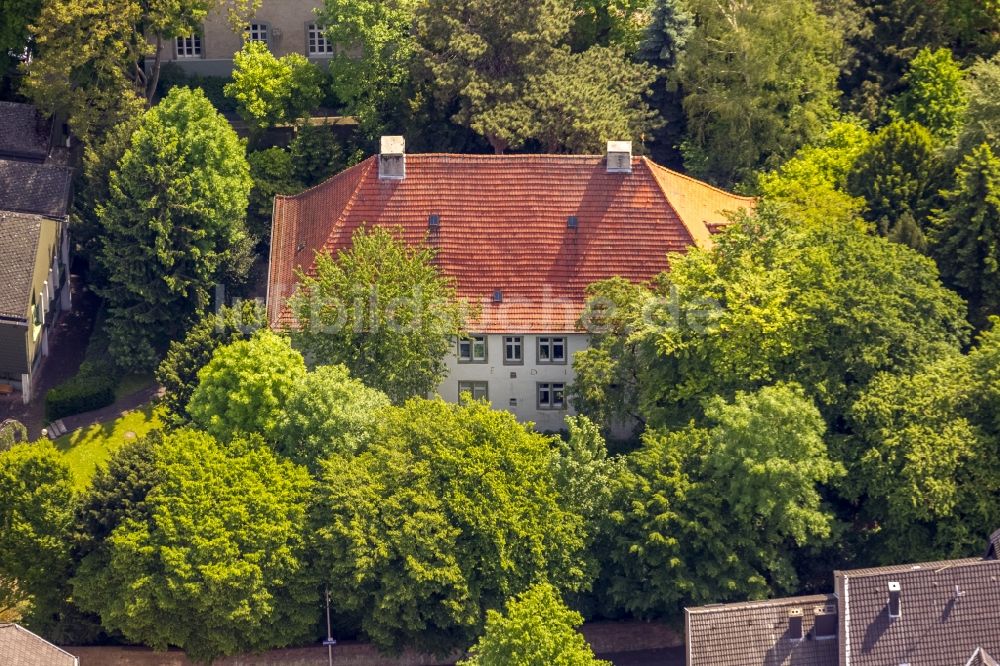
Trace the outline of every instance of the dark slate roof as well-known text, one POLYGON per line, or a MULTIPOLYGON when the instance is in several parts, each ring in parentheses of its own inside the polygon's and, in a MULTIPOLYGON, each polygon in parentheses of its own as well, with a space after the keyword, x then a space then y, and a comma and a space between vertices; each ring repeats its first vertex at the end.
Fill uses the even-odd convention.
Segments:
POLYGON ((49 123, 43 119, 35 107, 31 105, 8 102, 0 102, 0 156, 21 159, 44 160, 49 151, 49 123))
POLYGON ((16 624, 0 624, 0 663, 4 666, 77 666, 79 662, 77 658, 22 627, 16 624))
POLYGON ((64 217, 67 213, 73 172, 70 168, 27 162, 0 159, 0 210, 39 214, 54 217, 64 217))
MULTIPOLYGON (((43 219, 39 216, 0 211, 0 318, 24 320, 30 300, 32 277, 36 259, 43 219)), ((7 663, 0 659, 0 664, 7 663)))
POLYGON ((993 559, 967 559, 949 561, 835 572, 836 589, 841 608, 840 618, 842 639, 841 666, 879 666, 908 664, 912 666, 946 666, 966 664, 978 647, 990 654, 1000 654, 1000 561, 993 559), (901 613, 899 618, 890 618, 888 612, 888 586, 890 582, 900 583, 901 613))
POLYGON ((816 595, 763 601, 716 605, 686 609, 686 640, 689 666, 837 666, 837 639, 816 639, 814 633, 815 609, 836 605, 836 598, 832 595, 816 595), (801 609, 803 640, 793 640, 789 635, 789 610, 801 609))

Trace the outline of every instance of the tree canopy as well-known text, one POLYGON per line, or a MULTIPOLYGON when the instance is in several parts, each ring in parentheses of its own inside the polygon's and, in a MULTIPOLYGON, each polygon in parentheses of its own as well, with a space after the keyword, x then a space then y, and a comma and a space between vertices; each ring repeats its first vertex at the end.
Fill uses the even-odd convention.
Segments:
POLYGON ((378 227, 360 228, 353 234, 351 247, 338 252, 336 258, 320 252, 316 259, 315 276, 301 275, 299 287, 289 303, 299 324, 291 336, 312 364, 345 365, 352 375, 398 402, 412 396, 424 396, 435 389, 445 375, 444 356, 464 327, 466 308, 459 302, 453 280, 442 275, 432 261, 433 251, 425 246, 410 246, 392 230, 378 227))
POLYGON ((47 629, 55 620, 54 614, 62 602, 63 587, 61 583, 68 575, 71 564, 70 554, 73 511, 73 485, 70 470, 52 444, 46 440, 36 443, 18 443, 5 450, 0 450, 0 613, 27 604, 27 613, 31 626, 47 629))
POLYGON ((624 290, 618 280, 595 284, 591 303, 625 303, 613 311, 624 319, 596 338, 593 347, 575 356, 577 406, 584 414, 618 412, 617 392, 635 396, 628 407, 653 426, 683 423, 700 410, 700 400, 715 395, 731 396, 734 390, 753 390, 780 380, 799 382, 832 423, 877 373, 911 371, 959 347, 968 339, 962 299, 941 285, 933 262, 904 246, 879 238, 851 219, 829 220, 825 225, 804 224, 764 202, 754 215, 745 216, 719 237, 714 250, 692 250, 683 256, 672 256, 670 272, 658 277, 650 287, 624 290))
POLYGON ((576 629, 583 621, 582 615, 566 607, 555 588, 547 583, 539 583, 507 603, 504 614, 494 610, 488 611, 484 634, 472 648, 468 659, 460 662, 460 666, 506 666, 514 664, 521 666, 610 666, 610 662, 598 660, 583 636, 576 629))
POLYGON ((842 467, 830 458, 823 437, 825 426, 819 412, 799 388, 780 384, 751 393, 738 392, 731 403, 717 397, 706 401, 704 425, 672 430, 646 430, 643 447, 628 457, 631 470, 615 507, 610 594, 625 609, 641 615, 674 613, 681 606, 785 594, 798 588, 794 549, 822 542, 831 533, 832 513, 822 505, 819 488, 844 472, 842 467))
POLYGON ((835 61, 841 37, 811 3, 798 0, 774 0, 767 2, 718 3, 713 0, 693 0, 688 4, 697 19, 674 74, 684 93, 683 105, 687 118, 687 133, 683 148, 685 166, 699 176, 727 186, 749 177, 752 171, 790 157, 797 148, 818 136, 827 122, 833 119, 838 66, 835 61))
POLYGON ((165 99, 144 114, 109 180, 109 199, 96 209, 102 232, 99 260, 107 277, 107 284, 99 289, 108 304, 107 326, 115 359, 125 368, 153 368, 170 339, 178 335, 189 321, 208 307, 214 283, 243 278, 248 267, 249 240, 244 226, 251 181, 243 144, 227 121, 217 112, 201 90, 174 87, 165 99))
POLYGON ((288 338, 263 329, 247 340, 237 340, 215 350, 210 361, 198 373, 198 384, 192 394, 187 409, 195 425, 222 441, 229 441, 241 434, 258 434, 271 441, 283 416, 285 405, 306 373, 306 367, 301 354, 291 348, 288 338))
POLYGON ((242 50, 235 54, 232 81, 225 86, 225 94, 236 100, 238 113, 251 128, 258 132, 281 123, 293 123, 305 116, 318 105, 323 95, 321 87, 322 76, 317 67, 301 54, 291 53, 276 59, 265 42, 250 40, 245 43, 242 50))
POLYGON ((985 142, 967 155, 957 171, 955 188, 943 193, 943 205, 933 218, 930 231, 933 253, 940 267, 944 279, 968 299, 972 319, 978 326, 983 326, 988 315, 1000 314, 1000 160, 985 142))
POLYGON ((156 480, 143 499, 83 561, 73 581, 74 598, 80 606, 99 615, 104 627, 161 651, 173 645, 182 648, 195 660, 209 662, 216 657, 285 646, 311 637, 320 594, 308 567, 304 525, 311 484, 307 471, 277 458, 265 446, 237 442, 223 448, 206 434, 180 429, 154 448, 156 480))
POLYGON ((333 454, 325 465, 318 483, 319 498, 314 520, 324 578, 340 611, 358 618, 364 631, 381 649, 398 650, 406 646, 442 655, 469 646, 482 630, 487 609, 500 609, 506 599, 545 579, 561 590, 582 590, 589 582, 584 561, 585 530, 583 518, 562 504, 557 490, 549 439, 518 423, 510 413, 492 410, 481 401, 458 405, 413 398, 402 406, 385 411, 378 435, 368 448, 355 457, 333 454))

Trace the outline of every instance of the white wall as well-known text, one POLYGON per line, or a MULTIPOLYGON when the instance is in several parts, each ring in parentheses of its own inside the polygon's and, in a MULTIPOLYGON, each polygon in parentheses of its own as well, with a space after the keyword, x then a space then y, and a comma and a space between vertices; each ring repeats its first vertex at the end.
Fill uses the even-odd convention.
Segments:
POLYGON ((575 413, 567 400, 566 410, 538 410, 537 405, 536 383, 541 382, 562 382, 568 387, 575 380, 571 364, 574 353, 588 347, 588 336, 584 334, 552 334, 567 338, 566 364, 537 364, 537 334, 521 334, 523 365, 504 365, 503 335, 493 334, 487 336, 487 363, 458 363, 457 358, 457 348, 453 346, 452 352, 446 359, 449 377, 438 387, 438 392, 446 401, 458 401, 458 385, 459 381, 488 381, 489 401, 495 409, 504 409, 512 412, 519 420, 534 422, 539 431, 559 430, 565 427, 564 417, 575 413), (510 404, 511 399, 517 399, 516 407, 510 404))

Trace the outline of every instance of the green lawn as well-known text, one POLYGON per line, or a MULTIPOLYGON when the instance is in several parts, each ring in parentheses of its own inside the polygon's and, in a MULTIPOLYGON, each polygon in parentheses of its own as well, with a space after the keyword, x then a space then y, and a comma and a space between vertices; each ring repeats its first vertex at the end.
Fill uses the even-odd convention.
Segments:
POLYGON ((128 441, 145 435, 151 431, 161 427, 158 410, 154 409, 152 405, 147 405, 140 409, 126 413, 115 421, 94 425, 60 437, 55 442, 56 448, 62 451, 73 473, 76 487, 81 490, 86 487, 99 465, 107 460, 112 452, 128 441))

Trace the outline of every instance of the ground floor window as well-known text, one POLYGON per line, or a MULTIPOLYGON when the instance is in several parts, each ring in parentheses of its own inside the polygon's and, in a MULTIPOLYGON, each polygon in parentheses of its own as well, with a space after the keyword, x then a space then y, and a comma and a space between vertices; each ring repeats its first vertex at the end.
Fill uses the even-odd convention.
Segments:
POLYGON ((460 395, 463 393, 470 393, 475 400, 486 399, 488 400, 488 382, 484 381, 458 381, 458 390, 460 395))
POLYGON ((538 409, 564 409, 566 405, 565 402, 565 383, 537 383, 537 403, 538 409))

